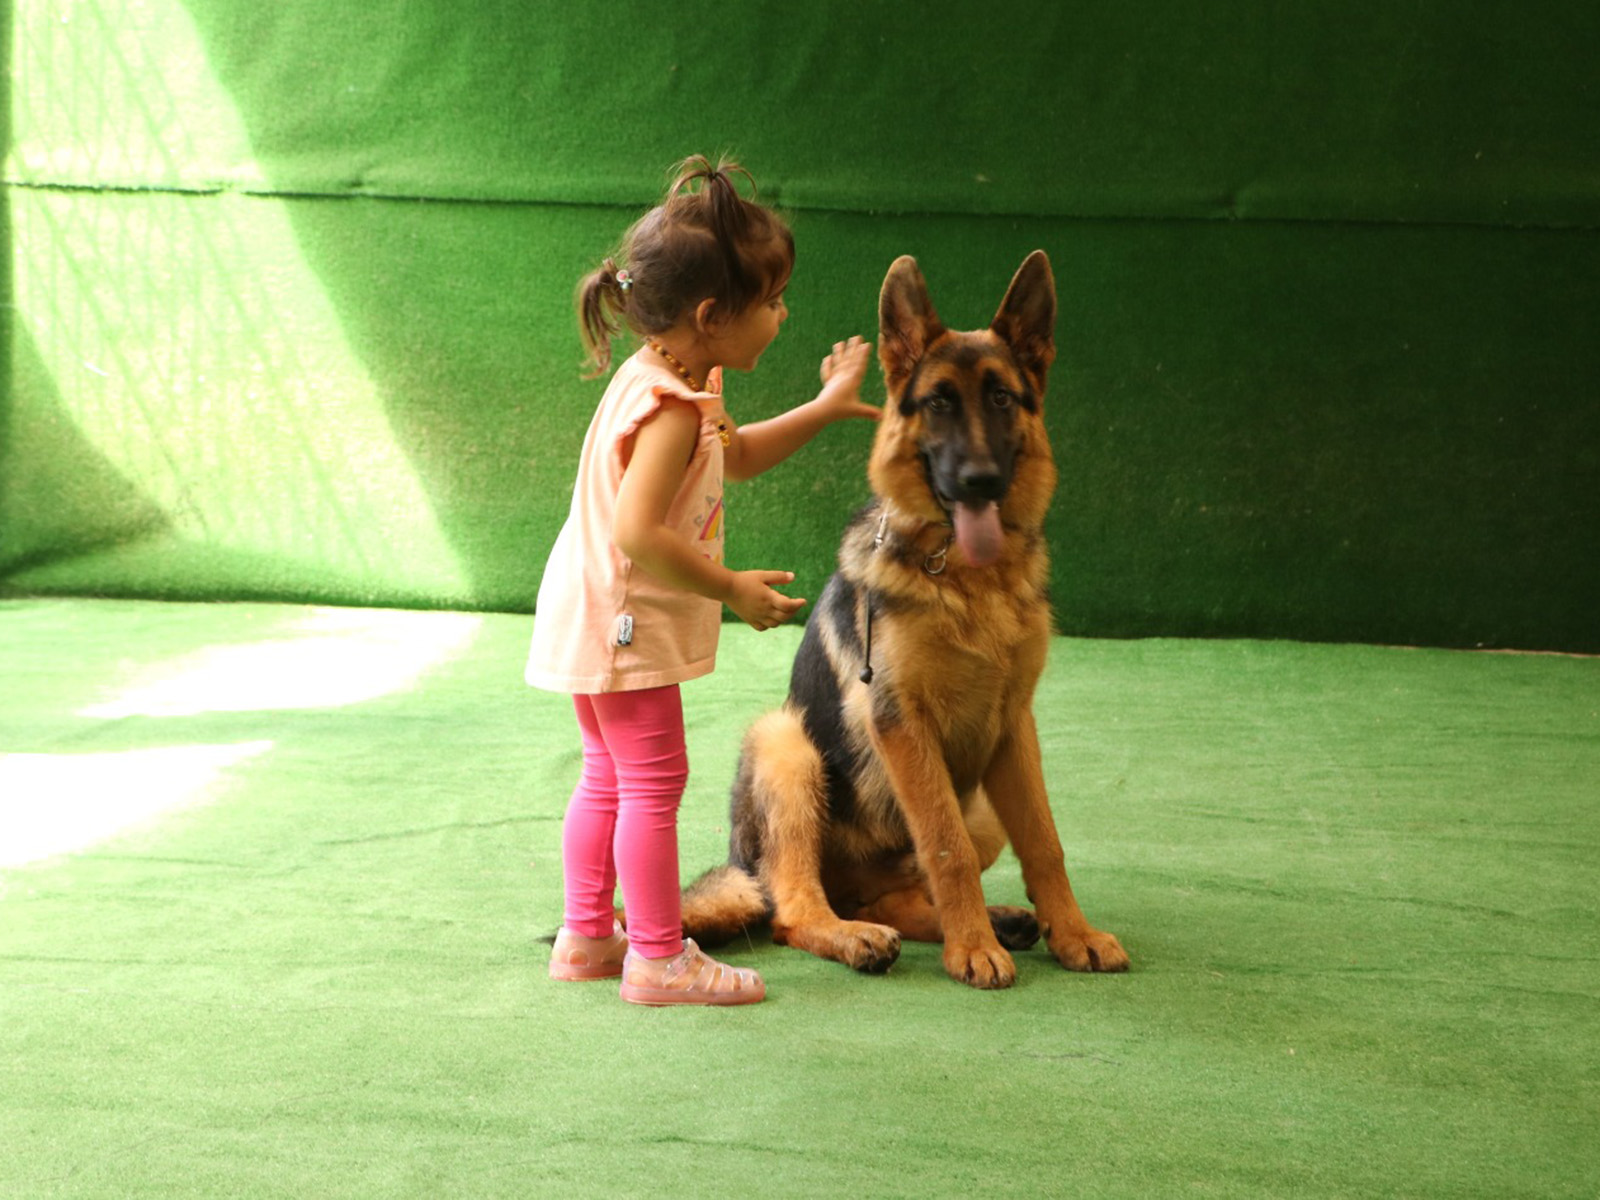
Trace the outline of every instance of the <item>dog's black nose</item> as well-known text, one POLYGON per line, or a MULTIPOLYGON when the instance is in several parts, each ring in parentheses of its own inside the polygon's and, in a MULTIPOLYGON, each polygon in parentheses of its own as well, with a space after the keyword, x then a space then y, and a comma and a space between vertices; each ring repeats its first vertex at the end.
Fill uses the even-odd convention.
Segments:
POLYGON ((975 500, 995 500, 1001 497, 1004 487, 1004 481, 998 470, 991 465, 980 467, 969 467, 961 472, 959 479, 964 499, 975 500))

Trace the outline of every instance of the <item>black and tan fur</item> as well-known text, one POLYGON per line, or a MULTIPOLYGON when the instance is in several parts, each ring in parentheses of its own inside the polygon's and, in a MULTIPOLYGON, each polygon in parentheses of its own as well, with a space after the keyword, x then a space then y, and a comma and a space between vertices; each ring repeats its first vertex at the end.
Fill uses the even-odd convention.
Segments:
POLYGON ((915 261, 904 256, 892 265, 881 290, 879 353, 889 397, 868 466, 874 498, 845 531, 836 572, 820 597, 798 652, 786 705, 758 720, 747 734, 733 791, 730 862, 698 879, 684 894, 684 929, 709 945, 727 940, 745 927, 770 920, 775 940, 871 972, 885 971, 898 956, 901 938, 944 942, 943 966, 954 978, 985 989, 1010 986, 1016 975, 1009 949, 1025 949, 1043 935, 1054 957, 1071 970, 1123 971, 1129 960, 1115 936, 1090 927, 1072 894, 1043 781, 1032 700, 1051 634, 1043 521, 1057 480, 1041 409, 1054 349, 1055 291, 1048 258, 1037 250, 1020 266, 989 329, 955 333, 942 327, 915 261), (998 499, 1001 537, 990 565, 975 566, 951 532, 957 503, 998 499), (1010 839, 1035 909, 986 907, 980 876, 1010 839))

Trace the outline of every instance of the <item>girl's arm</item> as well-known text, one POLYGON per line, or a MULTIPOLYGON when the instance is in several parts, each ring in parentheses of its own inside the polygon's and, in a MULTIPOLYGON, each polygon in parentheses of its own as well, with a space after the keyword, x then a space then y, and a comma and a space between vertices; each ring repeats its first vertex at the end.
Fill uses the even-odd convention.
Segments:
POLYGON ((760 631, 777 625, 806 603, 804 599, 787 597, 775 591, 772 585, 792 582, 793 574, 785 571, 732 571, 702 555, 664 521, 680 486, 699 434, 700 414, 689 404, 673 402, 665 404, 641 424, 634 436, 632 452, 624 471, 613 516, 612 538, 619 550, 633 562, 672 586, 725 603, 742 619, 760 631))
POLYGON ((727 477, 736 481, 748 480, 785 460, 831 422, 848 417, 880 418, 881 411, 860 401, 859 388, 870 360, 872 345, 855 336, 846 343, 838 343, 820 368, 824 386, 815 399, 770 419, 734 429, 724 456, 724 470, 727 477))

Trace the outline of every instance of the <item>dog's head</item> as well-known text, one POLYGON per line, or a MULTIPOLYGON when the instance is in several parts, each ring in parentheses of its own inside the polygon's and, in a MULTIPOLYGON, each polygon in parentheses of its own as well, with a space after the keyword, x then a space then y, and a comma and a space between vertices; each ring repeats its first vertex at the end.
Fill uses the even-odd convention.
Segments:
POLYGON ((874 492, 907 515, 954 525, 957 544, 969 565, 987 566, 1001 554, 1005 528, 1038 530, 1055 485, 1055 471, 1042 418, 1047 372, 1054 358, 1055 289, 1049 259, 1037 250, 1021 263, 989 328, 970 332, 947 331, 936 313, 916 261, 905 255, 892 264, 880 294, 879 354, 889 395, 868 470, 874 492))

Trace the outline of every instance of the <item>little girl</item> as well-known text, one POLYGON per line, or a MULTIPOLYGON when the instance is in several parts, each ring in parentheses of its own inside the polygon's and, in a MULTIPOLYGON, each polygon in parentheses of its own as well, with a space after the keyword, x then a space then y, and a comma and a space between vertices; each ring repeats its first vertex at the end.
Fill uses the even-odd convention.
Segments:
POLYGON ((560 981, 621 976, 621 998, 639 1004, 745 1004, 765 995, 759 974, 714 961, 682 934, 675 818, 688 776, 679 684, 712 671, 723 603, 758 631, 773 628, 806 603, 774 589, 794 580, 791 571, 730 569, 723 565, 723 477, 746 480, 778 464, 835 419, 881 415, 858 396, 872 347, 857 337, 836 345, 820 369, 824 387, 814 399, 774 418, 739 428, 723 407, 721 369, 752 370, 788 315, 783 296, 795 257, 791 232, 773 212, 740 196, 731 177, 744 169, 695 157, 683 164, 664 201, 631 226, 617 255, 581 281, 577 297, 581 333, 596 375, 608 369, 619 316, 644 342, 616 371, 585 436, 569 517, 554 544, 539 591, 527 680, 533 686, 573 694, 583 746, 583 767, 563 825, 564 921, 553 950, 549 974, 560 981), (627 934, 614 921, 614 892, 620 879, 628 917, 627 934))

